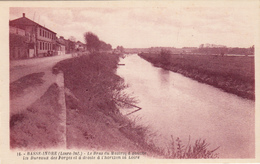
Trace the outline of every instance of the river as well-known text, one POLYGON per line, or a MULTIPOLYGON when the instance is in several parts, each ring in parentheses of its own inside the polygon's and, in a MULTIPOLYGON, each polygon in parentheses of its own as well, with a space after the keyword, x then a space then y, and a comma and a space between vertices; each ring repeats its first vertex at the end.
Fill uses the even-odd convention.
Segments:
MULTIPOLYGON (((180 74, 155 67, 151 64, 135 54, 129 55, 119 62, 126 65, 118 67, 117 74, 122 77, 129 86, 127 92, 134 95, 139 101, 136 105, 143 109, 128 116, 135 121, 136 119, 138 124, 142 124, 144 126, 148 126, 150 130, 156 134, 153 138, 155 143, 159 146, 164 147, 170 143, 171 134, 175 139, 179 137, 183 143, 187 143, 190 135, 192 144, 197 139, 205 139, 210 145, 207 149, 213 149, 221 146, 217 151, 220 158, 254 158, 255 154, 255 101, 244 99, 211 86, 197 82, 180 74)), ((122 113, 127 113, 135 109, 125 109, 122 113)))

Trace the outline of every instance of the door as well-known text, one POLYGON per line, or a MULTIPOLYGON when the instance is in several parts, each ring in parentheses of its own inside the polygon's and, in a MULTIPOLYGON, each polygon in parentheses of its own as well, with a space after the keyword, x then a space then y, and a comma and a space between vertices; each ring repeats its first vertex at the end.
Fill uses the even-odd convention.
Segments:
POLYGON ((29 58, 34 57, 34 49, 29 49, 29 58))

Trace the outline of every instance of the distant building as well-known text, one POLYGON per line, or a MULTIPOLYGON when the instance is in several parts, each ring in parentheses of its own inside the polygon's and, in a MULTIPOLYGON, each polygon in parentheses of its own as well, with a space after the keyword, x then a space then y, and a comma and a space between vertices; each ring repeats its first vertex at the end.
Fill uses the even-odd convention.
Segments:
POLYGON ((225 48, 227 47, 223 45, 219 45, 206 43, 207 44, 202 44, 198 47, 201 48, 225 48))
POLYGON ((77 41, 75 45, 75 49, 78 51, 85 51, 86 49, 86 48, 85 44, 79 41, 77 41))
POLYGON ((64 37, 60 36, 61 37, 56 39, 55 51, 55 55, 65 55, 65 47, 66 43, 64 37))
POLYGON ((55 49, 56 40, 56 33, 45 27, 25 17, 25 13, 23 13, 23 17, 13 20, 12 19, 9 23, 10 32, 10 58, 13 59, 18 58, 33 57, 44 56, 48 54, 52 54, 53 53, 55 49), (18 48, 19 49, 23 51, 26 51, 25 54, 19 56, 18 52, 18 48), (17 39, 20 39, 23 38, 21 42, 22 46, 17 45, 17 39))
POLYGON ((65 45, 66 53, 71 53, 75 51, 75 45, 76 43, 75 42, 68 39, 69 40, 65 40, 65 45))
POLYGON ((61 42, 63 46, 64 44, 65 46, 65 52, 66 54, 71 53, 75 51, 75 45, 76 43, 68 39, 66 39, 62 36, 61 35, 59 39, 58 39, 60 44, 61 42))
POLYGON ((191 53, 198 48, 196 47, 183 47, 182 49, 182 53, 191 53))

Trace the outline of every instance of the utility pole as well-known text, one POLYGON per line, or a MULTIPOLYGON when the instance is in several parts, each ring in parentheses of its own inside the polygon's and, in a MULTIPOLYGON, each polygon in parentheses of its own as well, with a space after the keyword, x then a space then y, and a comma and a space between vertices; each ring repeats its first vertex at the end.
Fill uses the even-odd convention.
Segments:
POLYGON ((34 11, 33 22, 35 18, 35 13, 34 11))
POLYGON ((40 16, 39 14, 38 20, 38 24, 40 24, 40 16))

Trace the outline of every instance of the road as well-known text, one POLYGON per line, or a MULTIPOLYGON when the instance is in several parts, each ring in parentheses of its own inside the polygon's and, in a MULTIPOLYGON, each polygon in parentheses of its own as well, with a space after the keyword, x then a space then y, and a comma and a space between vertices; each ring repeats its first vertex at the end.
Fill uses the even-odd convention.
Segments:
POLYGON ((36 58, 23 60, 19 60, 11 61, 10 64, 10 83, 11 83, 26 75, 34 73, 43 72, 45 73, 43 77, 44 83, 40 86, 30 88, 25 94, 19 97, 16 97, 10 100, 10 115, 16 114, 19 113, 24 110, 44 94, 51 84, 55 83, 57 79, 56 75, 52 74, 52 67, 58 62, 72 57, 72 55, 62 55, 64 56, 59 56, 40 58, 36 58))
POLYGON ((10 62, 10 83, 11 83, 20 78, 24 76, 32 73, 43 72, 50 70, 56 63, 62 60, 69 58, 71 58, 71 55, 62 55, 64 56, 59 56, 40 58, 35 58, 23 60, 14 60, 10 62))

